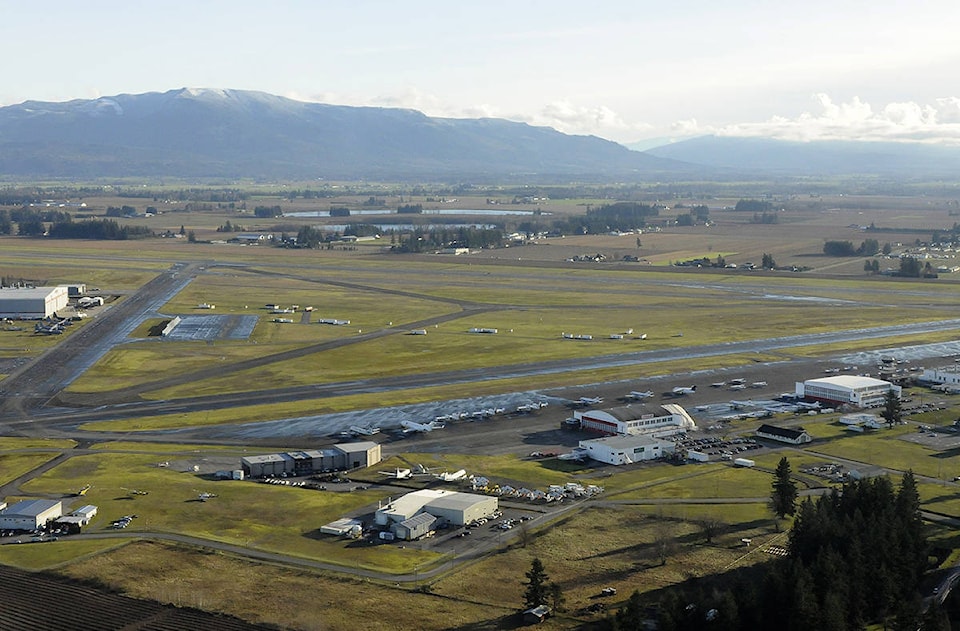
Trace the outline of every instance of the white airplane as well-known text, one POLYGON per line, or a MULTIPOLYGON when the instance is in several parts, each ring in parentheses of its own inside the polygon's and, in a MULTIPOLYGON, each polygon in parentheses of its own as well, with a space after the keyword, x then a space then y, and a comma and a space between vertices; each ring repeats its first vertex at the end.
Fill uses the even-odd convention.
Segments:
POLYGON ((427 423, 419 423, 411 421, 401 421, 401 426, 404 432, 430 432, 436 429, 440 429, 444 428, 444 424, 439 424, 434 421, 427 423))
POLYGON ((735 379, 728 380, 731 385, 744 385, 746 382, 746 380, 742 378, 735 378, 735 379))
POLYGON ((757 381, 751 383, 751 387, 754 388, 762 388, 767 386, 768 385, 766 381, 757 381))
POLYGON ((688 387, 674 387, 672 390, 672 394, 675 396, 679 396, 691 394, 694 394, 697 386, 693 385, 688 387))
POLYGON ((395 471, 380 471, 379 473, 388 477, 399 480, 411 478, 413 474, 411 470, 407 468, 402 469, 398 467, 395 471))
POLYGON ((742 390, 746 388, 746 385, 742 383, 735 383, 731 385, 730 386, 729 390, 742 390))
POLYGON ((575 402, 581 405, 594 405, 602 403, 603 401, 602 397, 581 397, 575 402))
POLYGON ((627 394, 625 398, 636 400, 650 398, 654 397, 654 392, 647 390, 649 391, 632 391, 627 394))
POLYGON ((794 404, 799 408, 809 410, 819 410, 821 406, 820 402, 807 403, 807 402, 798 401, 794 404))
POLYGON ((452 482, 460 480, 466 478, 466 470, 461 469, 452 473, 448 472, 444 472, 436 475, 436 478, 444 482, 452 482))
POLYGON ((721 382, 717 382, 711 383, 711 387, 716 388, 721 388, 725 386, 727 382, 723 381, 719 381, 721 382))
POLYGON ((362 426, 354 425, 349 428, 350 433, 356 435, 364 435, 368 436, 377 434, 381 431, 379 427, 371 426, 362 426))

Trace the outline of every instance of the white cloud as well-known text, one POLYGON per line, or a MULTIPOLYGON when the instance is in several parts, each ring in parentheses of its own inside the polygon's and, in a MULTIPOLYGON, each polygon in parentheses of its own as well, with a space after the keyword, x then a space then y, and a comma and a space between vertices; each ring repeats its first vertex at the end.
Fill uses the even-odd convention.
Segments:
POLYGON ((960 144, 960 97, 939 98, 932 103, 892 102, 877 108, 855 96, 847 102, 835 103, 827 94, 818 94, 813 97, 819 106, 818 112, 805 112, 795 118, 773 117, 764 122, 731 124, 719 128, 715 133, 725 136, 760 136, 796 141, 839 140, 923 142, 941 144, 960 144))

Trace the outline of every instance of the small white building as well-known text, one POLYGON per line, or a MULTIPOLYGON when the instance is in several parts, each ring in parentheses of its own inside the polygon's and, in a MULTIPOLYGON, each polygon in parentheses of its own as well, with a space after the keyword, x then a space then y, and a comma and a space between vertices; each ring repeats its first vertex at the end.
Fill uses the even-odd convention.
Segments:
POLYGON ((0 288, 0 317, 16 319, 41 319, 49 317, 68 306, 69 295, 67 286, 49 286, 45 287, 11 288, 0 288))
POLYGON ((841 424, 853 427, 862 427, 872 429, 880 429, 884 426, 885 421, 875 415, 867 413, 855 413, 840 416, 838 420, 841 424))
POLYGON ((609 435, 642 435, 667 436, 696 429, 696 423, 681 405, 673 404, 664 404, 658 412, 649 412, 644 407, 627 405, 604 410, 574 411, 574 418, 583 430, 609 435))
POLYGON ((656 459, 671 454, 675 453, 675 443, 668 441, 662 440, 646 435, 622 435, 579 441, 579 447, 586 450, 587 454, 591 459, 613 465, 620 465, 656 459))
POLYGON ((25 530, 33 530, 43 527, 49 522, 62 516, 62 503, 58 501, 37 499, 17 502, 0 511, 0 529, 25 530))
POLYGON ((846 404, 864 408, 883 406, 888 392, 893 391, 898 399, 901 394, 901 387, 886 381, 869 377, 849 375, 839 375, 837 376, 808 380, 796 383, 796 396, 805 400, 818 401, 833 406, 846 404))

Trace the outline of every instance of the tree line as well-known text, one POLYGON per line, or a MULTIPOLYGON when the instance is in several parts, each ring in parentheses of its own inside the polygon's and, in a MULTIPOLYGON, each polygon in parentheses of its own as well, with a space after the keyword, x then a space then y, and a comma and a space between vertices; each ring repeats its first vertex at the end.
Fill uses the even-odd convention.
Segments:
MULTIPOLYGON (((705 579, 691 588, 670 590, 659 600, 659 628, 663 631, 683 631, 699 629, 805 631, 812 629, 831 631, 861 630, 873 624, 895 629, 942 628, 944 614, 935 607, 924 615, 919 585, 928 563, 928 547, 920 512, 919 492, 912 471, 905 472, 897 489, 887 476, 851 481, 825 495, 806 499, 798 506, 787 544, 787 555, 735 576, 712 581, 705 579)), ((628 631, 644 628, 650 603, 636 592, 609 622, 614 631, 628 631)), ((779 466, 771 498, 778 513, 791 514, 790 497, 795 497, 795 488, 782 487, 783 472, 779 466)))

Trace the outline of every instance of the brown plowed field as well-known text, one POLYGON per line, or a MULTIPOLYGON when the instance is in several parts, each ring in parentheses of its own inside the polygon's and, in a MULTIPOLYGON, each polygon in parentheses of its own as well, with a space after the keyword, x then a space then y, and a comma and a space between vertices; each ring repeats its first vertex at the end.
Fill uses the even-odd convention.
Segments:
POLYGON ((199 630, 224 631, 246 631, 272 629, 277 627, 254 625, 233 617, 217 615, 190 608, 181 608, 109 593, 59 577, 41 573, 34 573, 0 565, 0 630, 56 631, 123 631, 135 629, 139 631, 195 631, 199 630))

